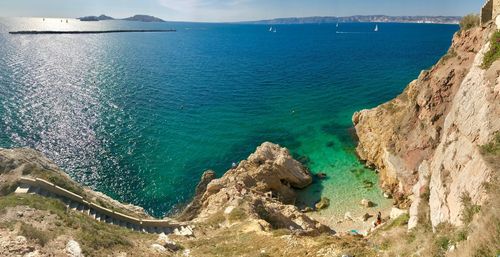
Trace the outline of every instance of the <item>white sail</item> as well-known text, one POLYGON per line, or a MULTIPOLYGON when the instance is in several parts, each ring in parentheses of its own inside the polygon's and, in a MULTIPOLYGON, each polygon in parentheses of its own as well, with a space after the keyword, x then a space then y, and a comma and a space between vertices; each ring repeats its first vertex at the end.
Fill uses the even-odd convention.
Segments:
POLYGON ((378 26, 377 24, 374 30, 376 32, 378 32, 379 28, 378 30, 378 26))

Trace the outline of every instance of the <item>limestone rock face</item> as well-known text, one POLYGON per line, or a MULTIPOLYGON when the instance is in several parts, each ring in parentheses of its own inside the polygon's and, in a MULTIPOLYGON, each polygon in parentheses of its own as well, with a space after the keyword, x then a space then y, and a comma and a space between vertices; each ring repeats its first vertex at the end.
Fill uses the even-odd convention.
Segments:
POLYGON ((195 218, 199 211, 202 203, 201 201, 209 183, 216 178, 216 175, 214 171, 209 170, 204 172, 200 181, 196 188, 195 195, 195 196, 191 203, 187 206, 179 217, 178 219, 182 221, 189 220, 195 218))
POLYGON ((248 159, 243 161, 236 167, 227 171, 223 178, 211 180, 203 194, 197 194, 194 201, 199 200, 199 205, 191 212, 196 213, 193 221, 202 222, 216 215, 234 215, 234 213, 241 213, 250 220, 263 221, 273 228, 285 228, 307 233, 317 233, 330 231, 330 229, 300 212, 298 208, 293 205, 296 196, 294 188, 304 188, 312 182, 311 174, 302 164, 292 158, 287 149, 271 143, 266 142, 259 146, 254 153, 250 155, 248 159))
POLYGON ((79 243, 73 240, 69 240, 66 245, 66 251, 70 257, 83 257, 82 251, 80 246, 79 243))
POLYGON ((414 227, 418 222, 418 213, 422 204, 427 204, 433 226, 446 221, 460 226, 462 208, 460 198, 463 194, 469 194, 474 203, 480 204, 486 197, 483 184, 488 181, 494 169, 486 163, 480 152, 480 146, 490 142, 500 129, 499 62, 494 63, 487 71, 481 68, 484 54, 489 48, 490 33, 497 28, 476 28, 456 34, 449 52, 434 66, 428 71, 423 71, 416 81, 411 82, 401 95, 389 102, 370 110, 365 110, 355 114, 353 120, 359 140, 357 151, 360 157, 369 166, 376 168, 380 173, 381 185, 385 191, 392 194, 396 205, 402 208, 410 208, 410 216, 409 226, 414 227))

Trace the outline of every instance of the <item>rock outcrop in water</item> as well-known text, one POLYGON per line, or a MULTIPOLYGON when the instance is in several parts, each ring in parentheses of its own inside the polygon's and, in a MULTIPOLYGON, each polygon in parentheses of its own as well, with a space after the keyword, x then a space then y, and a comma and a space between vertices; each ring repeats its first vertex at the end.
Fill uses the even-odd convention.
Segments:
POLYGON ((359 140, 357 151, 360 157, 369 166, 376 168, 380 173, 381 184, 384 190, 390 192, 395 198, 395 203, 404 208, 410 207, 410 227, 416 226, 420 212, 425 210, 420 204, 428 203, 430 216, 433 226, 446 222, 456 225, 462 225, 462 197, 470 197, 473 203, 480 204, 486 200, 485 184, 490 180, 492 174, 498 172, 498 167, 488 164, 481 152, 481 146, 491 142, 500 129, 500 65, 499 60, 486 70, 482 68, 484 55, 490 48, 490 36, 497 28, 494 23, 485 28, 476 28, 456 34, 451 47, 446 55, 434 66, 429 70, 421 73, 417 80, 411 82, 404 92, 395 99, 371 110, 365 110, 355 114, 353 120, 359 140))
POLYGON ((299 233, 310 234, 317 234, 331 231, 328 227, 310 218, 293 205, 296 196, 294 188, 303 188, 312 183, 312 177, 308 170, 300 163, 292 158, 287 149, 271 143, 266 142, 259 146, 254 153, 250 155, 248 159, 243 161, 236 167, 230 170, 220 179, 215 179, 211 171, 206 172, 197 188, 194 200, 186 209, 180 218, 184 220, 192 220, 196 222, 202 222, 221 214, 230 216, 238 213, 256 222, 263 231, 270 228, 282 228, 291 229, 299 233))

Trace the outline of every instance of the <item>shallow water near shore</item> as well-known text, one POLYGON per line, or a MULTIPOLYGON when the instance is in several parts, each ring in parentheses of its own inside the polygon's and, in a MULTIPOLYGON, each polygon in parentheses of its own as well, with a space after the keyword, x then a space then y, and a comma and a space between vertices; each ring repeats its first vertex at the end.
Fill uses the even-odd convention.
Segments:
POLYGON ((104 192, 119 200, 139 205, 157 217, 170 213, 190 200, 203 170, 214 169, 220 177, 235 162, 244 159, 264 141, 270 141, 286 147, 299 159, 306 162, 313 173, 324 172, 329 177, 300 192, 298 205, 311 206, 323 195, 331 199, 331 207, 319 213, 326 217, 337 217, 347 211, 362 212, 358 204, 362 198, 368 198, 384 209, 391 204, 381 196, 376 174, 362 166, 356 158, 350 132, 352 112, 378 105, 396 96, 423 69, 429 68, 445 53, 458 26, 419 24, 379 24, 379 33, 373 33, 374 23, 340 24, 340 30, 347 32, 362 32, 337 34, 335 25, 283 25, 277 27, 277 33, 269 33, 269 26, 234 24, 147 23, 115 21, 83 23, 72 19, 67 24, 57 19, 24 19, 0 19, 0 140, 0 147, 32 147, 45 153, 79 182, 104 192), (142 33, 91 35, 9 35, 7 31, 37 29, 91 30, 102 29, 177 29, 176 33, 142 33))

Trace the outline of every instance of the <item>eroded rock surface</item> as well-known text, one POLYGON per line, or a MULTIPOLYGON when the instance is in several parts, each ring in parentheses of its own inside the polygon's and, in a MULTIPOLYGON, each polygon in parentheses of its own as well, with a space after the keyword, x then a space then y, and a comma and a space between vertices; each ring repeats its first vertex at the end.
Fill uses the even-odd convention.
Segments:
POLYGON ((359 140, 357 151, 361 159, 379 171, 383 189, 393 195, 395 202, 399 207, 406 208, 410 207, 410 228, 418 223, 418 213, 421 204, 428 204, 431 220, 434 226, 444 222, 460 225, 462 205, 459 197, 465 194, 470 195, 474 203, 481 204, 485 199, 484 183, 488 181, 494 169, 485 162, 480 151, 480 146, 489 143, 500 129, 499 62, 494 63, 488 70, 481 69, 484 53, 489 50, 489 42, 491 34, 496 28, 493 24, 486 28, 476 28, 456 34, 451 47, 447 54, 433 67, 428 71, 423 71, 417 80, 411 82, 404 92, 395 99, 371 110, 365 110, 355 114, 353 120, 359 140))
MULTIPOLYGON (((302 164, 292 158, 288 150, 277 145, 267 142, 259 146, 254 153, 250 155, 248 159, 243 161, 236 167, 228 171, 222 178, 210 180, 203 193, 198 190, 193 202, 189 207, 188 215, 195 213, 193 220, 201 222, 211 219, 216 215, 243 216, 256 221, 262 229, 269 227, 290 229, 305 233, 314 233, 329 232, 329 228, 301 213, 297 207, 293 205, 296 196, 294 188, 304 188, 312 182, 311 174, 302 164)), ((207 175, 205 173, 198 188, 204 188, 207 175)))

